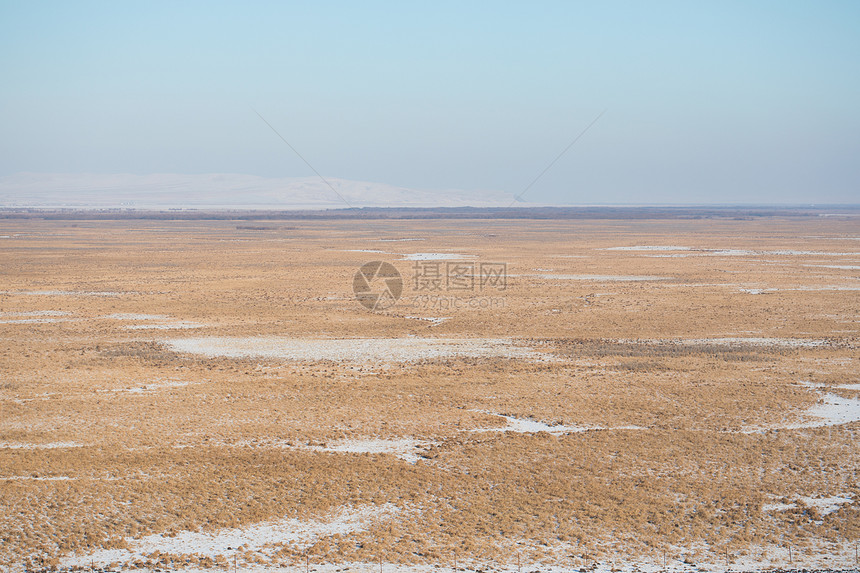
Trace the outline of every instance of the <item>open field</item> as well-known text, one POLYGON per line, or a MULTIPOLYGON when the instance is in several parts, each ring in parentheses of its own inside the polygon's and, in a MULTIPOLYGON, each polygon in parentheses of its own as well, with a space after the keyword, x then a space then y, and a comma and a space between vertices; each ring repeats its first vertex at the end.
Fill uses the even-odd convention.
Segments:
POLYGON ((1 220, 0 240, 0 571, 76 567, 217 570, 236 564, 240 570, 309 566, 320 571, 479 569, 564 571, 572 567, 615 569, 741 570, 854 567, 860 521, 860 218, 798 216, 735 220, 319 220, 315 221, 1 220), (352 294, 357 270, 374 259, 392 263, 403 279, 397 304, 368 311, 352 294), (481 264, 506 271, 505 282, 481 281, 481 264))

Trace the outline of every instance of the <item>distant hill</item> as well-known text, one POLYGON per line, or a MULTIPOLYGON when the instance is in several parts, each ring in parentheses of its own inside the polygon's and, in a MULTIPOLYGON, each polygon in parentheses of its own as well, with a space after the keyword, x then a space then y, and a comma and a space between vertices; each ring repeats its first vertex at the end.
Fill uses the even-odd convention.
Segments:
POLYGON ((270 178, 237 174, 52 174, 20 173, 0 178, 0 208, 51 208, 104 209, 117 208, 150 210, 180 208, 203 209, 334 209, 372 207, 410 208, 441 207, 509 207, 514 203, 513 195, 494 191, 420 190, 378 183, 327 178, 336 193, 317 177, 297 178, 270 178))

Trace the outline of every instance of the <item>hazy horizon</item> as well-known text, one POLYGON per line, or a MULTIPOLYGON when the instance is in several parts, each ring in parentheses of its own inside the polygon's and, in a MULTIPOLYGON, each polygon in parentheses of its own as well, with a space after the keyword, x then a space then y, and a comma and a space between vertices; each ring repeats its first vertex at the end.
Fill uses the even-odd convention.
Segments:
POLYGON ((555 203, 520 200, 513 194, 489 190, 427 189, 408 188, 380 183, 333 178, 321 178, 317 176, 269 178, 240 174, 53 174, 20 173, 9 176, 0 176, 0 209, 131 209, 145 211, 169 209, 212 210, 300 210, 473 208, 477 209, 602 207, 735 208, 844 208, 860 210, 860 201, 837 203, 769 202, 654 203, 610 202, 555 203))
MULTIPOLYGON (((0 6, 0 72, 5 77, 0 104, 0 206, 14 201, 13 182, 23 174, 150 177, 164 174, 204 179, 220 173, 274 180, 317 176, 259 117, 258 113, 318 171, 332 180, 375 184, 375 189, 419 190, 426 201, 448 193, 459 204, 517 197, 534 205, 857 204, 860 175, 860 76, 856 72, 860 50, 860 5, 844 2, 579 3, 545 2, 539 4, 445 3, 423 6, 383 2, 304 4, 117 3, 3 2, 0 6)), ((79 202, 79 185, 59 183, 49 191, 79 202)), ((302 197, 274 197, 286 205, 302 197)))

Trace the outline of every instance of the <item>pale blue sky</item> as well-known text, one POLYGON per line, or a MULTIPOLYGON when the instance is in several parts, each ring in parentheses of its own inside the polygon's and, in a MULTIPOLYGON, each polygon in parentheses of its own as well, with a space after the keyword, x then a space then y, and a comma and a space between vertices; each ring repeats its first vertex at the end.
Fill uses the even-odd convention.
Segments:
POLYGON ((437 2, 0 2, 0 176, 21 172, 178 173, 220 172, 295 177, 313 174, 254 114, 254 107, 324 175, 422 188, 495 189, 517 194, 604 108, 607 114, 524 196, 528 201, 562 203, 860 203, 860 1, 718 1, 710 2, 437 2))

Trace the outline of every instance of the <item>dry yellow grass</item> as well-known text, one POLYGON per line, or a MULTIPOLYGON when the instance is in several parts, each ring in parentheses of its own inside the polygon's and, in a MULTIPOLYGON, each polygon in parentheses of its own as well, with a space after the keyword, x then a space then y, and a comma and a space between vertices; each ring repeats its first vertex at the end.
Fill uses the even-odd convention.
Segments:
MULTIPOLYGON (((652 558, 686 547, 696 562, 713 562, 728 550, 739 555, 755 546, 819 547, 860 538, 859 423, 793 429, 826 394, 858 399, 860 224, 835 218, 755 221, 410 221, 266 223, 267 230, 234 222, 101 221, 2 221, 0 253, 0 566, 57 566, 69 555, 122 547, 147 535, 240 527, 287 518, 310 520, 339 508, 394 504, 402 513, 359 530, 242 554, 245 563, 290 563, 309 550, 316 560, 450 564, 454 558, 511 562, 516 553, 564 565, 609 557, 652 558), (299 360, 259 357, 227 358, 171 351, 170 341, 192 337, 282 337, 286 339, 376 339, 377 349, 389 338, 502 339, 532 356, 443 356, 414 362, 299 360), (458 308, 440 308, 413 288, 411 253, 454 253, 508 265, 507 289, 440 293, 467 302, 458 308), (393 262, 405 279, 403 298, 391 309, 370 313, 352 298, 352 277, 362 263, 376 259, 393 262), (326 451, 351 440, 401 440, 414 439, 415 464, 393 454, 326 451), (585 430, 559 434, 496 431, 507 424, 502 415, 585 430), (826 514, 799 499, 850 496, 853 500, 826 514), (488 308, 469 307, 469 297, 493 297, 488 308), (679 249, 612 250, 632 246, 688 247, 679 249), (795 506, 779 511, 764 508, 776 502, 795 506)), ((150 566, 193 558, 167 554, 149 557, 150 566)), ((194 557, 194 564, 225 565, 224 557, 194 557)))

